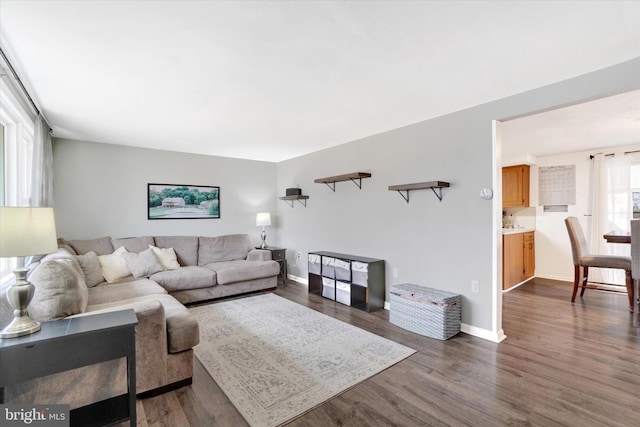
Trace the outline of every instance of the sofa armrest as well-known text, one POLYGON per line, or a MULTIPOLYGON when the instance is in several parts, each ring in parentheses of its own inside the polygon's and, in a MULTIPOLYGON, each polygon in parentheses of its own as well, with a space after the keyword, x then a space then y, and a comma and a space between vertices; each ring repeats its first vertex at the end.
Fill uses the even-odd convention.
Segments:
POLYGON ((137 393, 141 393, 161 386, 167 383, 167 364, 168 352, 167 329, 164 306, 156 299, 135 304, 133 308, 138 319, 138 324, 136 328, 136 383, 137 393))
POLYGON ((262 249, 252 249, 248 254, 246 260, 251 261, 268 261, 272 260, 272 256, 271 251, 262 249))
POLYGON ((136 329, 136 392, 141 393, 165 385, 168 377, 166 370, 168 353, 167 329, 164 306, 157 300, 151 299, 146 301, 142 301, 111 308, 86 312, 72 317, 84 316, 131 308, 135 312, 138 322, 136 329))

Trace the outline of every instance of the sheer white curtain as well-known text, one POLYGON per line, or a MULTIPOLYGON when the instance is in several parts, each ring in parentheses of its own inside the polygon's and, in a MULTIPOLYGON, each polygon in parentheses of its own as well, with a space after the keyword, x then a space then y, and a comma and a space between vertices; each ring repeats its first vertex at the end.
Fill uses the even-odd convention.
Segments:
MULTIPOLYGON (((609 230, 608 219, 608 203, 606 203, 608 195, 608 182, 605 163, 607 158, 603 153, 593 155, 591 167, 590 192, 590 209, 591 215, 590 228, 587 237, 591 253, 596 254, 605 254, 607 250, 604 239, 597 239, 609 230)), ((593 268, 590 272, 591 280, 597 282, 609 282, 615 278, 608 276, 609 270, 593 268)))
MULTIPOLYGON (((633 214, 631 190, 630 170, 631 164, 638 161, 638 156, 634 154, 626 155, 620 153, 613 156, 595 155, 592 163, 591 178, 591 209, 592 217, 589 238, 590 251, 595 254, 620 255, 630 255, 630 247, 626 244, 610 244, 601 237, 609 231, 628 231, 633 214)), ((622 270, 604 269, 595 269, 590 269, 590 279, 596 282, 611 283, 623 285, 625 281, 625 275, 622 270)))
POLYGON ((53 195, 53 165, 52 144, 48 125, 41 115, 37 115, 34 128, 33 155, 31 173, 31 206, 35 206, 50 207, 54 206, 53 195))

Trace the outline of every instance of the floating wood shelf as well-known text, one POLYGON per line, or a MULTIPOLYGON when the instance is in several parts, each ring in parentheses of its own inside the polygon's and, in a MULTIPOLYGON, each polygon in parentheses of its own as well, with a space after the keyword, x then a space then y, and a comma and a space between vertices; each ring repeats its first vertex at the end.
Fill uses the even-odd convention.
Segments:
POLYGON ((331 190, 335 192, 335 183, 338 182, 347 181, 351 180, 358 188, 362 189, 362 178, 371 178, 371 173, 360 172, 356 172, 347 174, 334 176, 323 178, 315 179, 313 183, 323 183, 327 185, 331 190))
POLYGON ((397 191, 404 198, 407 203, 409 203, 409 192, 412 190, 431 189, 439 200, 442 201, 442 188, 448 187, 451 185, 447 182, 439 181, 432 181, 428 182, 416 183, 399 185, 389 186, 388 189, 390 191, 397 191), (407 195, 403 194, 403 190, 407 195))
POLYGON ((288 203, 289 201, 291 204, 292 209, 293 207, 295 199, 296 200, 305 207, 306 207, 306 200, 309 199, 309 196, 303 195, 295 195, 291 196, 287 196, 281 197, 279 199, 284 201, 288 203))

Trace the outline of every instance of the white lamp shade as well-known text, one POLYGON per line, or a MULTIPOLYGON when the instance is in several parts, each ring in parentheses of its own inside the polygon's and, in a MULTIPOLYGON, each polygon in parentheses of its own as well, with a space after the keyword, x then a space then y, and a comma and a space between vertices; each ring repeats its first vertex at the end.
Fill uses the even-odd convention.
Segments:
POLYGON ((53 208, 47 207, 0 207, 0 257, 19 257, 51 253, 57 251, 57 240, 53 208))
POLYGON ((256 222, 256 226, 270 226, 271 224, 270 212, 263 212, 261 213, 257 213, 256 222))

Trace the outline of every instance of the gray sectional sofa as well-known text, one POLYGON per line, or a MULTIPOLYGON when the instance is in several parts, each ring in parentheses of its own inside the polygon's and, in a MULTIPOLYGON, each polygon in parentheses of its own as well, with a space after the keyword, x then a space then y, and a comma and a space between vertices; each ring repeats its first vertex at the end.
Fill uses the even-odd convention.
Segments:
MULTIPOLYGON (((270 251, 254 249, 247 235, 238 234, 214 237, 180 236, 149 236, 119 239, 107 237, 89 240, 59 240, 58 251, 30 264, 29 280, 37 287, 29 308, 30 316, 39 321, 48 321, 71 316, 83 316, 130 308, 136 313, 139 322, 136 328, 136 387, 139 394, 156 393, 190 383, 193 372, 193 347, 199 343, 198 323, 183 304, 198 302, 260 290, 276 288, 281 266, 272 260, 270 251)), ((35 380, 5 389, 5 403, 65 403, 74 408, 90 404, 126 392, 126 370, 124 359, 90 366, 35 380)), ((10 311, 2 294, 0 306, 0 328, 10 321, 10 311)))

